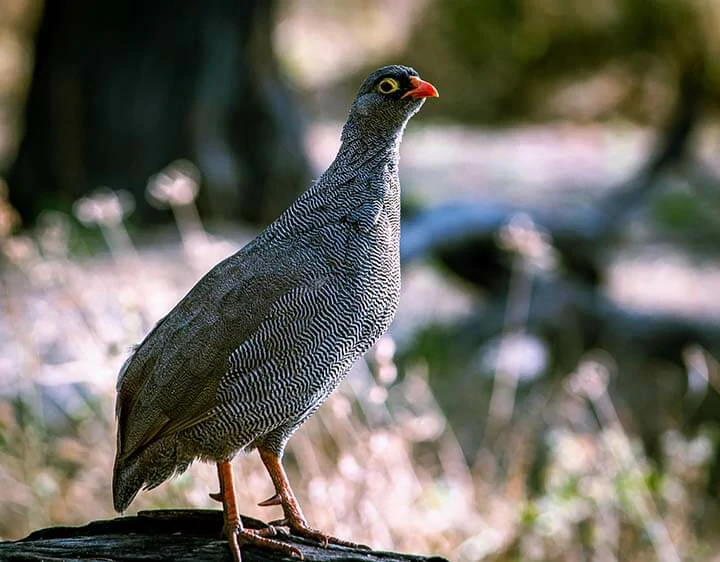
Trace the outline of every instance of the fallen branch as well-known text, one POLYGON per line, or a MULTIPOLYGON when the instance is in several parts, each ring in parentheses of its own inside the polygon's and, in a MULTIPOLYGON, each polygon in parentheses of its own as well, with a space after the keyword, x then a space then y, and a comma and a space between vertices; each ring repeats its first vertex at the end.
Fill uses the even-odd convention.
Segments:
MULTIPOLYGON (((49 561, 73 559, 128 561, 132 560, 189 562, 204 561, 230 561, 231 557, 227 542, 222 536, 223 518, 219 510, 157 510, 141 512, 135 516, 93 522, 81 527, 54 527, 36 531, 21 541, 0 543, 0 560, 49 561)), ((301 548, 305 562, 448 562, 441 557, 427 557, 368 550, 357 550, 334 546, 326 548, 298 537, 285 536, 278 539, 301 548)), ((242 547, 243 562, 274 562, 288 559, 276 553, 251 547, 242 547)), ((262 528, 267 525, 257 520, 243 517, 243 524, 248 528, 262 528)))

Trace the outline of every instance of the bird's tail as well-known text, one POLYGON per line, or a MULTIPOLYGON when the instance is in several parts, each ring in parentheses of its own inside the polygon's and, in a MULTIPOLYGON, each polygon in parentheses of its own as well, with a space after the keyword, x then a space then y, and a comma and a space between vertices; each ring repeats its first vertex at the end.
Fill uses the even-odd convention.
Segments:
POLYGON ((116 459, 114 465, 112 487, 114 509, 118 512, 124 512, 140 490, 146 483, 145 478, 141 469, 142 464, 141 461, 142 456, 138 456, 127 461, 116 459))
POLYGON ((124 458, 116 457, 114 465, 112 486, 114 509, 119 512, 124 512, 142 488, 152 489, 174 475, 184 472, 192 462, 192 458, 178 459, 174 441, 162 440, 153 443, 140 451, 124 458))

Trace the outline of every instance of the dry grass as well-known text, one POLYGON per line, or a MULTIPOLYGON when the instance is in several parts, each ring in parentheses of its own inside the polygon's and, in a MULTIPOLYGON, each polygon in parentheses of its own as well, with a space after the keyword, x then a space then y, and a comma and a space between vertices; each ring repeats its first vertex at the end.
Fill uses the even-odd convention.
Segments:
MULTIPOLYGON (((567 386, 539 399, 531 410, 512 416, 515 389, 510 366, 498 375, 497 391, 505 394, 495 411, 494 437, 473 463, 467 461, 427 383, 427 374, 420 363, 399 377, 393 359, 395 342, 385 337, 366 362, 360 362, 340 390, 290 441, 287 460, 290 475, 311 524, 335 534, 382 548, 441 554, 458 561, 560 560, 710 560, 716 545, 708 521, 716 521, 714 504, 705 495, 708 466, 717 445, 711 434, 688 439, 674 432, 665 436, 665 468, 661 473, 646 460, 636 440, 623 431, 605 388, 605 373, 612 363, 600 357, 587 358, 567 386), (527 485, 539 451, 547 452, 539 490, 531 491, 527 485), (546 441, 538 442, 537 423, 551 426, 546 441)), ((4 263, 0 271, 0 498, 0 538, 17 538, 35 528, 113 516, 109 489, 114 448, 113 390, 116 374, 129 346, 137 341, 184 293, 206 269, 244 241, 210 239, 188 208, 187 191, 163 195, 178 217, 183 242, 136 249, 123 227, 123 203, 108 192, 95 195, 76 209, 86 222, 101 226, 111 253, 82 259, 82 243, 68 218, 54 213, 45 217, 31 236, 10 236, 9 220, 0 231, 4 263)), ((207 495, 216 488, 214 467, 199 462, 184 475, 138 497, 131 511, 159 507, 216 507, 207 495)), ((243 512, 268 520, 277 517, 277 508, 259 508, 255 504, 271 495, 270 483, 255 454, 235 461, 243 512)), ((527 303, 521 291, 515 298, 520 311, 527 303)), ((477 412, 478 423, 487 413, 477 412)))

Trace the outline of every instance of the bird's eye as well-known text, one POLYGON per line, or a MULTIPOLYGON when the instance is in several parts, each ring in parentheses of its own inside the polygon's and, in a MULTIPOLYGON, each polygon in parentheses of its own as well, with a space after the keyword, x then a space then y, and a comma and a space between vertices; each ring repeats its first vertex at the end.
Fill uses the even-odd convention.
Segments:
POLYGON ((378 91, 383 94, 389 94, 399 90, 399 84, 397 80, 390 78, 385 78, 381 80, 377 87, 378 91))

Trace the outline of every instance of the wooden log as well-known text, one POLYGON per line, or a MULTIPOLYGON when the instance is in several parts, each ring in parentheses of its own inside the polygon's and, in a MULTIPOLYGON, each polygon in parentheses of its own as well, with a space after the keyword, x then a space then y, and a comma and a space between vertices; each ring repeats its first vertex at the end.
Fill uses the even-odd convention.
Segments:
MULTIPOLYGON (((218 510, 154 510, 140 512, 135 516, 121 517, 110 520, 95 521, 81 527, 52 527, 34 532, 24 539, 13 542, 0 542, 0 560, 25 561, 56 561, 73 559, 119 561, 209 561, 232 561, 227 542, 222 534, 223 523, 222 512, 218 510)), ((279 535, 277 539, 296 546, 303 552, 305 562, 448 562, 441 557, 428 557, 370 550, 350 549, 333 545, 324 549, 316 543, 293 536, 279 535)), ((273 562, 288 559, 274 552, 245 546, 242 550, 243 562, 273 562)), ((260 521, 243 516, 243 524, 248 528, 258 529, 267 526, 260 521)))

